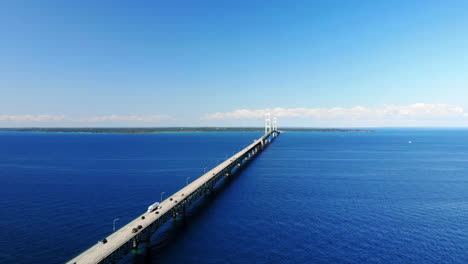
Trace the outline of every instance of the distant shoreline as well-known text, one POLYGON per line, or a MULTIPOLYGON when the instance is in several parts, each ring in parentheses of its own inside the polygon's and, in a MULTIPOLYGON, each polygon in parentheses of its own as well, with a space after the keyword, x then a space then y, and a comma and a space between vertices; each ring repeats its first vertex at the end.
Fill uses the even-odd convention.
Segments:
MULTIPOLYGON (((163 133, 186 132, 260 132, 264 131, 264 128, 258 127, 169 127, 147 128, 70 128, 46 128, 34 127, 32 128, 0 128, 0 132, 55 132, 68 133, 66 132, 75 133, 110 133, 133 134, 163 133)), ((326 128, 281 128, 280 131, 287 132, 375 132, 375 130, 357 129, 348 129, 326 128)))

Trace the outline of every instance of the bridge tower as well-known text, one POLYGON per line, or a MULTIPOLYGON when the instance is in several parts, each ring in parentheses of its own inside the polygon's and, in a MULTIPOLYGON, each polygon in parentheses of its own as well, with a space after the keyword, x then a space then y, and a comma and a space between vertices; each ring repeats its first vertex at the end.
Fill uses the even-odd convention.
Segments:
POLYGON ((276 132, 277 132, 278 128, 277 123, 277 119, 275 116, 273 119, 273 131, 276 132))
POLYGON ((271 121, 271 117, 270 113, 266 113, 265 118, 265 134, 266 134, 272 131, 271 121))

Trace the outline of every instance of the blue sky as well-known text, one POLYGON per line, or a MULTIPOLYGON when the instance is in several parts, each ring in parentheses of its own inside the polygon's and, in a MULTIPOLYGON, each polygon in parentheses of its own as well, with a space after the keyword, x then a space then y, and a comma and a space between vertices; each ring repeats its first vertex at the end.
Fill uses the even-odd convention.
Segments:
POLYGON ((272 112, 279 117, 279 126, 468 126, 468 1, 252 1, 18 1, 0 2, 0 127, 31 126, 221 126, 263 125, 261 118, 265 112, 272 112))

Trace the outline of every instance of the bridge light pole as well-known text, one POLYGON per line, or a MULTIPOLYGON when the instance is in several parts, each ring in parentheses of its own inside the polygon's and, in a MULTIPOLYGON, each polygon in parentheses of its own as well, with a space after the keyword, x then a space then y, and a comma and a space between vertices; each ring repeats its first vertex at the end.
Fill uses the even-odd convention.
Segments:
POLYGON ((204 168, 204 173, 206 173, 206 171, 207 167, 204 168))
POLYGON ((186 180, 186 185, 188 185, 188 180, 189 182, 190 177, 187 177, 186 180))
POLYGON ((113 231, 115 232, 116 227, 115 226, 116 221, 120 220, 118 219, 120 218, 117 218, 113 220, 113 231))
POLYGON ((163 194, 165 194, 165 192, 161 192, 161 203, 163 200, 163 194))

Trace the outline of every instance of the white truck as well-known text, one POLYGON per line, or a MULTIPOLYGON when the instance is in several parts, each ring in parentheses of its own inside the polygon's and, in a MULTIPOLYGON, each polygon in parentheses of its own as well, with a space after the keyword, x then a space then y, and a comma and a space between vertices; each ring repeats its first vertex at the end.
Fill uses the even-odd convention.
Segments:
POLYGON ((148 211, 146 212, 151 212, 159 208, 160 204, 159 202, 156 202, 154 203, 148 207, 148 211))

